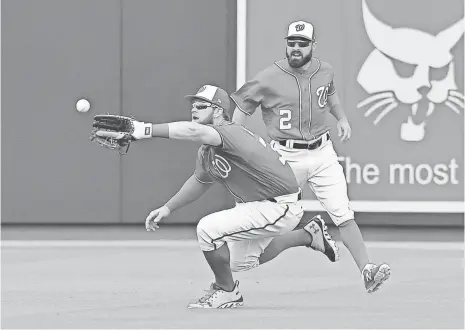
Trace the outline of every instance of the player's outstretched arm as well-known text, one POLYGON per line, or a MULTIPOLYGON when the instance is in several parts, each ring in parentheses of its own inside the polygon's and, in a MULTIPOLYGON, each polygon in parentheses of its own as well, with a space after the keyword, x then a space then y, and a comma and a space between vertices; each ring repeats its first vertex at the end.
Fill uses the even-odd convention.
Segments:
POLYGON ((200 124, 193 122, 181 121, 179 122, 174 122, 162 124, 152 124, 152 137, 159 137, 172 139, 187 140, 197 142, 214 146, 219 146, 222 142, 220 134, 216 130, 210 126, 200 124))
POLYGON ((145 222, 146 229, 149 231, 158 228, 158 224, 162 219, 167 217, 175 210, 185 206, 200 198, 213 184, 211 183, 202 183, 196 179, 195 174, 193 174, 183 185, 177 193, 163 206, 150 212, 145 222))
POLYGON ((111 149, 120 149, 126 146, 126 154, 129 146, 132 141, 154 137, 174 139, 189 140, 214 146, 218 146, 222 144, 221 135, 211 126, 185 121, 157 124, 142 122, 138 121, 131 117, 110 114, 108 115, 97 115, 94 117, 93 128, 90 138, 91 140, 111 149))

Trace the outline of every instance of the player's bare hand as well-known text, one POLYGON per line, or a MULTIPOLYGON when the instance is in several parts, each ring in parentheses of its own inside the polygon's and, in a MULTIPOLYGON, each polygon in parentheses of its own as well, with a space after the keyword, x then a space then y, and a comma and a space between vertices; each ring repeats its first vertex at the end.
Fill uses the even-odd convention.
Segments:
POLYGON ((163 206, 150 212, 146 219, 145 224, 146 230, 149 231, 154 231, 159 228, 159 224, 158 223, 164 218, 169 216, 171 212, 169 208, 165 206, 163 206))
POLYGON ((351 128, 347 118, 343 118, 339 120, 337 124, 338 136, 341 137, 341 142, 345 141, 350 139, 351 135, 351 128))

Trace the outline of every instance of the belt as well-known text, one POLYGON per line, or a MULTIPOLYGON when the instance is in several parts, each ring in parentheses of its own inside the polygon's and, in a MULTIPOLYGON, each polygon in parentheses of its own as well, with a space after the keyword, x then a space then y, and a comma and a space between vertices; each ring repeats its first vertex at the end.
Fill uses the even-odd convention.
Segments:
POLYGON ((323 142, 329 141, 330 137, 330 136, 329 132, 324 133, 326 134, 321 135, 318 139, 307 142, 302 141, 290 140, 284 140, 278 141, 279 144, 286 147, 296 149, 302 149, 313 150, 321 146, 323 142))
POLYGON ((266 199, 269 201, 277 203, 284 202, 296 202, 302 199, 302 191, 299 187, 299 192, 297 193, 272 198, 266 199), (297 196, 297 200, 296 198, 297 196))

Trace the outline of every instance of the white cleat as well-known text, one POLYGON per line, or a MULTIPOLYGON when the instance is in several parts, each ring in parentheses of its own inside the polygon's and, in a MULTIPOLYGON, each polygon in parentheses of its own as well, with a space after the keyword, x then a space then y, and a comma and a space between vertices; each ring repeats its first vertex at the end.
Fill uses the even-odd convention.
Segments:
POLYGON ((339 251, 335 241, 332 238, 328 232, 324 221, 320 215, 316 215, 304 226, 304 230, 308 232, 312 237, 312 243, 308 246, 317 251, 319 251, 326 255, 330 261, 334 262, 339 260, 339 251))
POLYGON ((383 283, 390 278, 391 273, 391 269, 389 265, 385 264, 378 265, 372 264, 367 264, 362 271, 362 275, 364 282, 366 291, 369 293, 372 293, 378 290, 383 283))
POLYGON ((236 280, 234 290, 230 292, 224 290, 214 283, 212 283, 209 290, 206 290, 206 295, 195 302, 188 305, 188 309, 202 308, 206 308, 210 309, 217 308, 221 309, 226 308, 234 308, 238 307, 243 306, 243 298, 238 289, 239 281, 236 280))

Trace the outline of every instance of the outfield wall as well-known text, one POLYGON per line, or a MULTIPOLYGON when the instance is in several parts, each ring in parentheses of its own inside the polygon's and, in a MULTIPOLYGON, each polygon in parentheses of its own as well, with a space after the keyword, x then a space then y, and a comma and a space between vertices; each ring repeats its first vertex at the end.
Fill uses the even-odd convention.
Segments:
MULTIPOLYGON (((463 225, 464 173, 463 57, 463 25, 453 27, 464 15, 463 0, 449 0, 446 7, 441 0, 391 0, 388 5, 372 0, 367 1, 367 15, 363 15, 363 1, 318 0, 224 0, 122 1, 106 0, 2 0, 2 223, 141 223, 150 210, 164 203, 192 173, 197 146, 187 142, 162 140, 133 143, 129 155, 121 156, 88 142, 93 115, 108 112, 132 115, 141 120, 156 122, 188 119, 189 106, 182 96, 195 91, 204 83, 221 85, 229 92, 269 64, 284 57, 284 38, 289 21, 304 19, 314 23, 318 40, 315 55, 334 66, 337 90, 353 127, 352 139, 344 145, 333 139, 347 177, 353 207, 361 224, 463 225), (73 106, 80 97, 89 99, 93 107, 86 113, 78 113, 73 106), (390 27, 394 28, 393 37, 378 38, 390 27), (391 52, 387 59, 381 54, 391 52)), ((195 203, 171 215, 173 223, 195 223, 205 214, 233 205, 231 197, 218 185, 195 203)), ((324 211, 307 187, 304 204, 309 213, 324 211)), ((265 136, 259 109, 248 124, 251 129, 265 136)), ((337 137, 334 124, 331 136, 337 137)))

